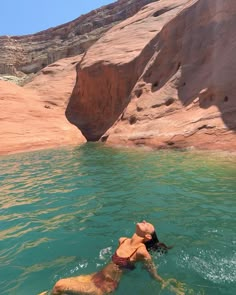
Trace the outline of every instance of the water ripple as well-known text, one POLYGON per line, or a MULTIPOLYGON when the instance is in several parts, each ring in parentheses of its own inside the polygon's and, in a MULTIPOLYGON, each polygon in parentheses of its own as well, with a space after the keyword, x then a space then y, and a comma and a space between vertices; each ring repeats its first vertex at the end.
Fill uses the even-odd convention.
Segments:
POLYGON ((216 284, 227 283, 232 283, 236 281, 236 253, 225 253, 225 256, 222 255, 222 253, 216 250, 198 250, 198 252, 193 255, 188 255, 190 254, 183 253, 183 255, 178 258, 178 263, 181 267, 185 267, 198 273, 202 277, 207 280, 209 280, 216 284))
MULTIPOLYGON (((100 145, 88 144, 75 149, 36 152, 4 157, 0 158, 0 179, 1 183, 0 204, 0 269, 1 277, 0 286, 2 295, 17 294, 33 294, 51 288, 57 279, 68 276, 94 272, 108 262, 118 242, 119 236, 132 236, 137 220, 146 219, 156 224, 159 238, 174 247, 166 257, 154 256, 155 261, 160 267, 160 272, 166 277, 173 276, 187 284, 190 290, 194 289, 193 294, 201 294, 201 289, 208 295, 214 295, 217 287, 217 295, 231 295, 236 283, 235 241, 234 234, 235 222, 236 160, 232 157, 189 152, 149 151, 111 148, 100 145)), ((136 294, 145 288, 145 294, 158 293, 160 288, 147 278, 144 274, 137 269, 126 278, 116 294, 136 294)))

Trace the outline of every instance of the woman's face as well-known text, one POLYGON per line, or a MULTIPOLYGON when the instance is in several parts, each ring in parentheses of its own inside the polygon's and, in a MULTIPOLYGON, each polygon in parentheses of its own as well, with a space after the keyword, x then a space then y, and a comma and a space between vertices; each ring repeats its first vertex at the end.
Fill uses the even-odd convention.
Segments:
POLYGON ((143 221, 136 224, 136 233, 139 235, 144 237, 144 236, 148 234, 152 234, 155 230, 154 226, 150 223, 149 223, 144 220, 143 221))

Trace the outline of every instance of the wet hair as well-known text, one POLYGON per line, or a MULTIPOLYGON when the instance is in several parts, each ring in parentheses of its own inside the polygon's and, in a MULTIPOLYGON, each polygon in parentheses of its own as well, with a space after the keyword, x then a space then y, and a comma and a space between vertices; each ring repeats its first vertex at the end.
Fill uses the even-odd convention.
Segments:
POLYGON ((151 234, 151 236, 152 238, 148 241, 144 243, 146 247, 147 251, 156 251, 164 254, 168 252, 169 249, 173 248, 172 246, 168 246, 164 243, 160 242, 155 231, 151 234))

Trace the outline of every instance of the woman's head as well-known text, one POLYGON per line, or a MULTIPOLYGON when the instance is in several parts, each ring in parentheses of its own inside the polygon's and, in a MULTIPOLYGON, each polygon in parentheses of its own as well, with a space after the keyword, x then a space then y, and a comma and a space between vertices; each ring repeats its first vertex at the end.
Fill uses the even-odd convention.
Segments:
POLYGON ((143 221, 136 224, 136 234, 139 235, 139 236, 144 238, 144 241, 148 240, 152 238, 151 235, 151 234, 156 231, 155 230, 154 226, 150 223, 149 223, 144 220, 143 221))
POLYGON ((163 243, 159 241, 154 226, 150 223, 149 223, 144 220, 136 225, 136 234, 144 238, 144 243, 148 251, 158 251, 166 253, 168 249, 170 249, 173 247, 169 247, 163 243))

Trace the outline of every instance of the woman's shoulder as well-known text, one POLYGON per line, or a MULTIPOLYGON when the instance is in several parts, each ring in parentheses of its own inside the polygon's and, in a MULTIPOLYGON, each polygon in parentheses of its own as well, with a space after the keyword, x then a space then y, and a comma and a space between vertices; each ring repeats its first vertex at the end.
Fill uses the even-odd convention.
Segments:
POLYGON ((119 240, 119 244, 123 243, 125 240, 130 239, 126 237, 120 237, 119 240))
POLYGON ((148 251, 147 250, 145 245, 143 244, 144 245, 140 245, 140 246, 137 250, 137 255, 140 257, 138 258, 146 259, 150 259, 151 257, 148 251))

